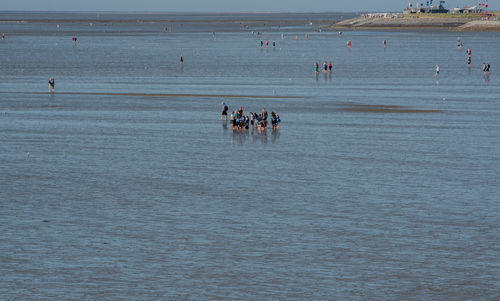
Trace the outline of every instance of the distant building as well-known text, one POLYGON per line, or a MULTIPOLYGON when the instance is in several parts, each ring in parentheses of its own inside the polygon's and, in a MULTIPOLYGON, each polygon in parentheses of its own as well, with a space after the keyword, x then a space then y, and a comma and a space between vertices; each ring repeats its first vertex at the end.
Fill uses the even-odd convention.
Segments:
POLYGON ((441 0, 438 4, 433 4, 433 0, 429 0, 424 3, 421 3, 417 2, 416 7, 410 2, 408 6, 408 7, 403 9, 403 14, 425 13, 448 13, 448 9, 445 8, 444 5, 446 1, 441 0))
POLYGON ((403 9, 403 14, 431 13, 456 13, 454 14, 463 13, 483 13, 487 12, 488 7, 487 0, 477 0, 478 4, 474 6, 466 6, 461 8, 457 7, 450 10, 446 9, 444 5, 446 1, 442 0, 427 0, 424 2, 419 2, 417 1, 415 5, 410 1, 407 7, 403 9), (439 4, 435 3, 439 2, 439 4))
POLYGON ((450 11, 452 13, 482 13, 483 11, 484 10, 477 6, 466 6, 462 8, 455 8, 450 11))

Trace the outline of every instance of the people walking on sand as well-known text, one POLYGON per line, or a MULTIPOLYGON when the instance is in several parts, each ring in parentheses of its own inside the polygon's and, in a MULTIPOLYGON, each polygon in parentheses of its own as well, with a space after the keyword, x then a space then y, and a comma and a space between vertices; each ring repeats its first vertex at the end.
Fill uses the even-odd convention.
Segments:
POLYGON ((55 81, 54 77, 51 77, 48 82, 49 89, 49 93, 55 93, 55 81))
POLYGON ((221 116, 220 119, 221 121, 224 117, 227 122, 227 115, 228 109, 227 104, 226 106, 224 102, 222 102, 221 116))
POLYGON ((436 64, 435 71, 436 78, 437 77, 439 77, 440 73, 440 68, 438 64, 436 64))

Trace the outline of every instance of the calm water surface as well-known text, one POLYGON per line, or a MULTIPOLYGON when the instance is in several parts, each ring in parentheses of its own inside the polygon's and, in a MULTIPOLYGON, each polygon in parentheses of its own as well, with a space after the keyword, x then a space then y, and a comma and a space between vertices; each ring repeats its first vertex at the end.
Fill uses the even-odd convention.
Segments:
MULTIPOLYGON (((0 41, 0 273, 0 299, 21 300, 138 300, 142 299, 313 300, 409 300, 500 300, 500 138, 499 33, 460 33, 464 49, 456 49, 457 32, 345 32, 341 39, 336 32, 314 32, 303 14, 291 18, 247 15, 249 29, 242 29, 239 16, 114 16, 115 23, 95 20, 88 16, 55 15, 51 23, 36 16, 2 13, 2 20, 35 19, 29 22, 2 22, 0 31, 6 33, 6 40, 0 41), (245 111, 276 110, 283 120, 280 131, 233 133, 226 123, 218 120, 221 100, 233 110, 241 105, 245 111), (334 63, 333 73, 314 75, 312 63, 328 60, 334 63), (56 79, 56 95, 45 94, 50 76, 56 79), (492 65, 491 75, 484 76, 480 66, 484 60, 492 65), (260 48, 260 39, 278 42, 276 47, 260 48), (472 67, 467 69, 465 49, 472 48, 472 67), (227 21, 206 27, 208 18, 227 21), (441 66, 441 78, 434 77, 435 63, 441 66), (263 31, 262 39, 251 31, 263 31), (172 23, 174 32, 164 32, 172 23), (185 65, 177 63, 181 54, 185 65), (275 23, 263 25, 266 18, 275 23)), ((334 19, 340 16, 320 16, 314 20, 334 19)))

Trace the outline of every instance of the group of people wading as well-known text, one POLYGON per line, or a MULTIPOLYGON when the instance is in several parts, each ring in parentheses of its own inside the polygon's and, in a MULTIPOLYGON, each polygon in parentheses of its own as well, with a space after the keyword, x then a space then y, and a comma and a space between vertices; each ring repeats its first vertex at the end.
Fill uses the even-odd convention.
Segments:
MULTIPOLYGON (((325 60, 323 64, 323 68, 322 72, 324 73, 331 72, 333 68, 333 65, 331 61, 328 64, 325 60)), ((315 73, 319 73, 319 64, 320 63, 316 62, 314 64, 314 69, 315 73)))
MULTIPOLYGON (((270 120, 272 130, 276 130, 279 129, 280 118, 278 114, 274 112, 269 113, 263 107, 260 113, 261 114, 250 112, 250 117, 244 114, 242 106, 240 106, 238 110, 231 112, 230 117, 232 130, 247 130, 251 127, 260 130, 265 131, 268 126, 268 120, 270 120)), ((227 122, 228 109, 227 105, 222 101, 221 120, 225 119, 227 122)))

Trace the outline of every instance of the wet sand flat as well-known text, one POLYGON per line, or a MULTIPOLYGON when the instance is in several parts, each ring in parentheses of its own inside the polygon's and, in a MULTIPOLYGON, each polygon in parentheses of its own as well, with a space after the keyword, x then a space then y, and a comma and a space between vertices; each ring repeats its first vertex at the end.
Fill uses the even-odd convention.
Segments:
POLYGON ((342 111, 353 112, 361 112, 384 113, 438 113, 442 110, 424 109, 416 109, 404 106, 391 105, 355 104, 344 104, 339 106, 338 110, 342 111))

